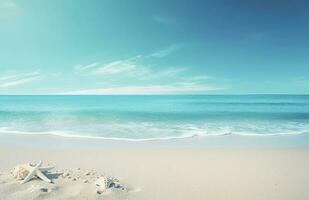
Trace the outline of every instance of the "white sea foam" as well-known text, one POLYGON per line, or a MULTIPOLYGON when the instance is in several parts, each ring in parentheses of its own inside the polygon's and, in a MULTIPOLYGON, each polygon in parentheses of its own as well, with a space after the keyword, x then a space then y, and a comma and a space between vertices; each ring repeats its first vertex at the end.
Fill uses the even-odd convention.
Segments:
POLYGON ((146 141, 173 140, 180 139, 191 138, 199 136, 198 134, 187 134, 176 136, 159 137, 155 138, 136 138, 116 137, 112 137, 98 136, 84 135, 80 135, 76 134, 66 131, 52 131, 40 132, 36 132, 24 131, 14 130, 8 127, 3 127, 1 128, 0 129, 0 133, 3 134, 11 134, 30 135, 51 135, 63 137, 72 138, 77 138, 92 139, 109 140, 128 141, 146 141))
POLYGON ((295 131, 290 131, 292 132, 275 133, 267 133, 263 134, 250 132, 240 132, 232 133, 232 135, 247 136, 256 136, 261 137, 278 136, 282 136, 297 135, 308 134, 309 132, 307 131, 301 131, 297 132, 295 131))
POLYGON ((264 134, 253 132, 234 132, 228 129, 224 129, 220 131, 204 131, 200 129, 194 128, 189 132, 183 134, 177 135, 165 136, 159 137, 139 138, 119 137, 97 136, 81 134, 78 134, 75 132, 57 130, 53 131, 43 131, 39 132, 29 131, 23 131, 14 129, 11 127, 0 127, 0 134, 9 134, 32 135, 49 135, 70 138, 90 139, 103 140, 129 141, 135 142, 150 141, 178 140, 182 139, 195 138, 215 137, 218 136, 229 136, 233 135, 238 136, 260 137, 281 136, 297 135, 308 134, 309 131, 295 131, 276 133, 262 133, 264 134))

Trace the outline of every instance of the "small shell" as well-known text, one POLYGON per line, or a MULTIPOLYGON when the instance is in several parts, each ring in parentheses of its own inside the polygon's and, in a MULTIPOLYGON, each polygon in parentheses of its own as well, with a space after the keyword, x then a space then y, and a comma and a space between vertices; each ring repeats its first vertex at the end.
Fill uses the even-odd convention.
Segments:
POLYGON ((111 187, 112 182, 113 183, 112 179, 102 176, 104 177, 100 177, 95 183, 95 185, 99 187, 101 190, 105 190, 111 187))
POLYGON ((25 166, 23 165, 19 165, 15 167, 12 174, 13 174, 13 177, 18 180, 23 180, 29 173, 29 172, 25 166))

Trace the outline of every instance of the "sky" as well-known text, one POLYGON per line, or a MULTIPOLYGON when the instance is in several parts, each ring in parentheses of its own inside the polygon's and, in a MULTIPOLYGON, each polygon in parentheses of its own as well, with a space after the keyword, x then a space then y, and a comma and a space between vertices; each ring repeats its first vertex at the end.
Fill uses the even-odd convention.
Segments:
POLYGON ((0 0, 0 94, 309 94, 309 0, 195 0, 158 0, 154 1, 146 0, 52 0, 48 1, 34 0, 0 0))

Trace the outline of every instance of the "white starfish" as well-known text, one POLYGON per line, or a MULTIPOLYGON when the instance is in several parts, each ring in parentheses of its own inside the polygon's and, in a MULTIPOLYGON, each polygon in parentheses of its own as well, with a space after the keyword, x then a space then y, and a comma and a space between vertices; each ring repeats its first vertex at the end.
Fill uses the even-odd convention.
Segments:
POLYGON ((41 167, 42 163, 42 161, 38 161, 40 162, 34 166, 28 165, 25 166, 29 172, 27 176, 25 177, 23 181, 21 181, 21 184, 23 184, 27 182, 32 179, 32 178, 36 176, 37 177, 47 182, 51 183, 53 182, 42 173, 43 172, 47 171, 55 167, 41 167))

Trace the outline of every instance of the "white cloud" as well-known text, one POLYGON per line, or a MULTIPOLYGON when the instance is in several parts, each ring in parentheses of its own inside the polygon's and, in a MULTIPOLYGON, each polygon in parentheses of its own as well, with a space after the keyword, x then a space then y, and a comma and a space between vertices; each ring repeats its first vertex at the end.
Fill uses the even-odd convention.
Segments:
POLYGON ((175 45, 172 45, 164 49, 158 51, 151 54, 152 57, 155 57, 160 58, 165 57, 178 50, 181 48, 181 45, 177 44, 173 44, 175 45))
POLYGON ((87 65, 78 65, 74 67, 75 70, 80 71, 89 70, 89 69, 97 67, 99 64, 100 63, 94 62, 96 63, 92 63, 87 65))
POLYGON ((23 84, 33 81, 39 78, 40 77, 33 77, 31 78, 26 78, 18 80, 8 82, 0 83, 0 87, 9 87, 23 84))
POLYGON ((158 95, 171 94, 175 94, 192 93, 190 94, 199 93, 205 93, 208 91, 218 90, 221 88, 217 88, 209 85, 200 85, 193 83, 180 83, 182 84, 165 85, 161 85, 139 86, 133 86, 119 87, 107 88, 97 89, 85 90, 71 91, 63 93, 63 94, 72 95, 158 95))
POLYGON ((144 57, 140 56, 135 56, 130 58, 122 60, 115 61, 108 63, 99 65, 98 63, 94 63, 89 65, 84 66, 80 65, 73 67, 79 72, 85 72, 83 73, 94 75, 98 77, 105 78, 133 78, 139 80, 147 80, 159 78, 168 77, 174 76, 186 70, 185 68, 171 68, 171 67, 163 69, 157 69, 153 67, 147 66, 141 63, 141 62, 144 57))
POLYGON ((80 73, 86 73, 103 77, 104 76, 113 76, 117 75, 134 76, 139 79, 144 79, 152 77, 157 77, 152 74, 159 74, 162 76, 172 75, 184 70, 182 69, 178 69, 170 68, 162 70, 155 71, 149 67, 142 64, 143 60, 151 57, 160 58, 165 57, 178 50, 182 47, 178 44, 174 44, 166 48, 153 53, 151 55, 147 56, 138 55, 127 59, 114 61, 109 63, 101 64, 97 62, 92 63, 87 65, 78 65, 74 66, 75 70, 80 73))
POLYGON ((147 80, 159 78, 169 77, 174 76, 184 71, 186 69, 184 68, 175 68, 157 69, 137 63, 139 62, 134 62, 129 59, 130 60, 122 60, 109 63, 95 69, 92 73, 98 76, 116 76, 124 78, 133 77, 136 79, 141 80, 147 80))
POLYGON ((116 78, 114 77, 123 78, 133 78, 141 80, 151 76, 151 73, 150 68, 140 63, 142 56, 135 56, 128 59, 115 61, 98 66, 94 69, 90 70, 90 73, 99 77, 105 78, 107 77, 111 77, 116 78))
POLYGON ((32 72, 28 73, 17 73, 13 74, 11 73, 4 76, 0 76, 0 88, 2 88, 11 87, 28 83, 36 80, 40 78, 40 73, 38 72, 32 72))
MULTIPOLYGON (((94 75, 99 75, 101 76, 123 74, 138 76, 149 76, 151 72, 149 68, 142 64, 141 63, 142 60, 145 59, 152 57, 159 58, 165 57, 178 50, 182 47, 178 44, 174 44, 164 49, 162 49, 153 53, 148 56, 144 56, 140 55, 132 57, 127 59, 114 61, 109 63, 101 64, 97 62, 85 65, 78 65, 74 66, 74 69, 79 72, 79 73, 84 72, 88 73, 89 72, 94 75)), ((169 73, 173 73, 171 72, 176 70, 172 69, 166 69, 164 73, 166 74, 169 73)))
POLYGON ((96 75, 103 75, 101 76, 110 75, 126 73, 130 73, 137 70, 137 66, 136 63, 129 60, 118 60, 120 61, 116 61, 106 64, 105 64, 95 69, 92 73, 96 75))
POLYGON ((205 83, 205 80, 211 79, 212 77, 200 74, 201 75, 195 75, 189 72, 190 68, 180 67, 171 67, 165 68, 153 66, 146 64, 146 61, 151 61, 155 58, 161 58, 167 56, 182 47, 179 45, 171 45, 169 47, 145 56, 138 55, 127 59, 113 61, 105 64, 98 64, 98 62, 86 65, 79 65, 75 67, 78 72, 87 75, 91 75, 91 78, 97 83, 104 84, 106 87, 96 86, 100 89, 80 90, 66 92, 65 94, 171 94, 194 93, 203 93, 211 90, 215 90, 219 89, 205 83))
POLYGON ((13 79, 17 79, 22 77, 37 76, 40 74, 40 73, 36 71, 36 72, 20 73, 10 73, 4 76, 0 76, 0 81, 3 81, 13 79))

